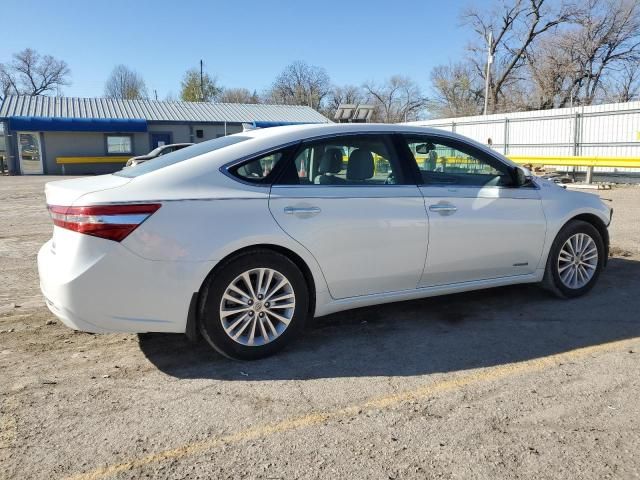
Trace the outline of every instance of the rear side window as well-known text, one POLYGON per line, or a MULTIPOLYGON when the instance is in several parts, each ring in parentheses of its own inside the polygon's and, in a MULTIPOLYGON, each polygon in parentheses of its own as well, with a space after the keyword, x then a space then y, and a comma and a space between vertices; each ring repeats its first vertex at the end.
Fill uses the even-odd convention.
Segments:
POLYGON ((280 151, 270 153, 249 161, 238 166, 234 167, 229 170, 232 174, 242 180, 254 183, 266 183, 272 177, 272 173, 277 164, 284 158, 284 151, 280 151))
POLYGON ((154 159, 135 166, 126 168, 115 173, 115 175, 132 178, 187 160, 191 158, 230 146, 250 139, 251 137, 231 135, 203 142, 162 155, 154 159))

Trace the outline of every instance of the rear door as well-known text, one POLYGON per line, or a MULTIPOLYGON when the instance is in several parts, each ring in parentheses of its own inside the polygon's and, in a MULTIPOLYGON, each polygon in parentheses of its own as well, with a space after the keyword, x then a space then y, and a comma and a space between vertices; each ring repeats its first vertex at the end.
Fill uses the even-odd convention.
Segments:
POLYGON ((388 135, 361 134, 332 137, 303 143, 287 169, 272 187, 269 205, 272 215, 285 232, 304 246, 317 260, 323 272, 333 298, 342 298, 412 289, 416 288, 422 274, 427 246, 428 227, 423 198, 417 186, 409 182, 388 135))
POLYGON ((428 255, 420 286, 431 286, 530 274, 534 272, 540 260, 546 232, 546 223, 538 188, 532 184, 514 188, 510 167, 483 151, 461 141, 441 136, 405 136, 407 144, 418 166, 421 179, 419 188, 424 196, 430 225, 428 255))

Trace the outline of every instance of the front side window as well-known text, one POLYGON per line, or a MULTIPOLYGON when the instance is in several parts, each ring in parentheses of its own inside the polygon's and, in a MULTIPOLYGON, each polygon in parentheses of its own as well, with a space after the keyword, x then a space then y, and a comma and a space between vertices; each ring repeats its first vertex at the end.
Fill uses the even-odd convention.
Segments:
POLYGON ((406 137, 407 145, 417 164, 422 178, 422 184, 431 185, 490 186, 510 186, 514 183, 508 166, 503 164, 470 146, 466 146, 455 140, 440 139, 424 137, 406 137))
POLYGON ((352 136, 338 136, 328 139, 308 142, 302 145, 291 165, 287 166, 288 171, 283 176, 279 184, 292 185, 334 185, 339 186, 380 185, 401 183, 399 163, 391 146, 385 136, 367 135, 354 135, 352 136))
POLYGON ((133 154, 133 143, 131 135, 107 135, 106 142, 107 154, 112 154, 116 155, 121 154, 133 154))

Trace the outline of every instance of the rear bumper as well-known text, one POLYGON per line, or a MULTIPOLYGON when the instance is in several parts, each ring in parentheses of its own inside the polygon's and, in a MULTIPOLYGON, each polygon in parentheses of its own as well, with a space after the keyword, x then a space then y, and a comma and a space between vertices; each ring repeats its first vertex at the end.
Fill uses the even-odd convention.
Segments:
POLYGON ((45 291, 41 286, 46 304, 50 311, 68 327, 75 330, 93 333, 114 333, 117 331, 113 331, 101 326, 95 325, 76 315, 67 309, 54 303, 54 301, 47 297, 45 291))
MULTIPOLYGON (((201 282, 213 266, 206 262, 167 262, 146 260, 134 254, 119 243, 91 237, 83 236, 83 248, 71 256, 56 251, 52 241, 45 243, 38 253, 38 266, 41 289, 48 307, 64 324, 72 329, 95 333, 185 332, 190 302, 193 294, 199 290, 201 282)), ((82 235, 70 231, 67 235, 82 235)))

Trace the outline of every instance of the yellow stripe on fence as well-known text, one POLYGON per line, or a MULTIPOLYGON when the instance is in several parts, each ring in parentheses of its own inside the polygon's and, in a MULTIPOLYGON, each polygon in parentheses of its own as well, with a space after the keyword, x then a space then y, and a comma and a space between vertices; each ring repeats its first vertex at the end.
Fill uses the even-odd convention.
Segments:
POLYGON ((546 156, 508 155, 508 158, 517 163, 522 164, 547 165, 570 166, 601 167, 640 168, 640 157, 610 157, 588 156, 546 156))
POLYGON ((56 164, 79 164, 102 163, 125 163, 131 156, 96 156, 94 157, 56 157, 56 164))

